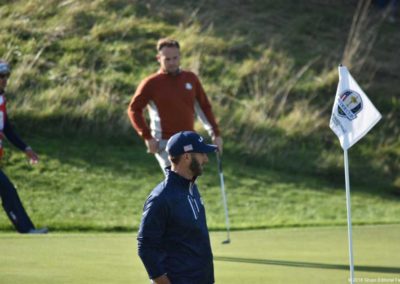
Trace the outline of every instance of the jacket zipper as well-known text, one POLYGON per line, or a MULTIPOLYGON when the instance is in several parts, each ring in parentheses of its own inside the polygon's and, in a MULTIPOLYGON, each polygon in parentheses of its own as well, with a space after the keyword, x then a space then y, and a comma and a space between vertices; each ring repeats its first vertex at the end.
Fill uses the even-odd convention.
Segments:
POLYGON ((188 200, 188 201, 191 207, 194 217, 197 221, 198 218, 197 215, 195 211, 195 209, 192 203, 190 195, 187 196, 188 200))

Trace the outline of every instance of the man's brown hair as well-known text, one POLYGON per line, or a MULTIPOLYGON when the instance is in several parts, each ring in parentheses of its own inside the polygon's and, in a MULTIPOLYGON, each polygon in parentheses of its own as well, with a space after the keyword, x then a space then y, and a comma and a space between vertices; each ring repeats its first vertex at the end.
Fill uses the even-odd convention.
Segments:
POLYGON ((173 39, 167 38, 163 38, 159 40, 157 44, 157 51, 159 51, 164 47, 175 47, 179 49, 180 49, 180 47, 179 42, 173 39))
POLYGON ((177 164, 179 163, 182 157, 182 155, 178 155, 180 156, 170 156, 170 159, 172 163, 176 165, 177 164))

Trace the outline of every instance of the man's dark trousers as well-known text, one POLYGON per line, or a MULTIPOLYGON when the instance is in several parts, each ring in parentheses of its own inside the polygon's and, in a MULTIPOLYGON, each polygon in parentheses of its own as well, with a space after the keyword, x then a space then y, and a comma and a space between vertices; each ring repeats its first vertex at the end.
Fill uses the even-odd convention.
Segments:
POLYGON ((26 233, 33 229, 34 229, 34 225, 27 214, 21 202, 17 192, 14 186, 10 181, 6 175, 0 169, 0 195, 2 202, 3 207, 9 218, 18 232, 22 233, 26 233))

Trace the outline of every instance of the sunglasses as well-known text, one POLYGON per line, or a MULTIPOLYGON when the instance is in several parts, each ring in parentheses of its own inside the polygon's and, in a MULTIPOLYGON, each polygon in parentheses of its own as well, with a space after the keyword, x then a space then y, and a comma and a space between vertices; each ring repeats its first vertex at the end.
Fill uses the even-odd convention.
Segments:
POLYGON ((0 74, 0 79, 8 79, 10 75, 8 74, 0 74))

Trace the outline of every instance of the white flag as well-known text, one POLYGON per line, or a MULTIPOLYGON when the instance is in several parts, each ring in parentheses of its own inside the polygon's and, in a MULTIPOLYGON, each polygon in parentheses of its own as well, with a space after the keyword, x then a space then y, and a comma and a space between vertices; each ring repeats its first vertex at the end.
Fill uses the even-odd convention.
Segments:
POLYGON ((368 98, 348 71, 346 67, 342 66, 339 66, 339 81, 334 104, 332 110, 332 114, 330 122, 330 127, 338 137, 342 148, 346 150, 356 143, 381 119, 381 115, 368 98))

